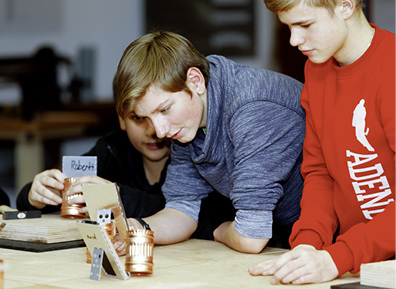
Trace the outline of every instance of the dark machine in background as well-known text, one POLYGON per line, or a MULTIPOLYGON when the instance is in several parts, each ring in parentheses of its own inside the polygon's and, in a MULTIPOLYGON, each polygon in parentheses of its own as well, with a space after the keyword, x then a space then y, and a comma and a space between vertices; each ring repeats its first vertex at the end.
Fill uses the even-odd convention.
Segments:
POLYGON ((61 105, 61 89, 58 84, 58 76, 57 69, 60 64, 70 65, 71 63, 67 58, 56 55, 54 51, 49 47, 41 47, 31 56, 0 58, 0 80, 3 82, 10 82, 17 83, 20 87, 22 96, 20 106, 20 116, 26 120, 31 120, 35 111, 40 110, 45 110, 57 108, 61 105))
POLYGON ((15 83, 19 85, 21 92, 21 103, 17 106, 15 116, 28 121, 33 120, 35 112, 66 109, 81 101, 81 95, 86 89, 92 90, 92 80, 86 77, 82 76, 76 67, 78 63, 76 64, 66 57, 58 55, 51 47, 45 46, 37 49, 35 53, 30 56, 16 56, 0 58, 0 83, 15 83), (67 70, 67 84, 62 88, 59 83, 59 73, 61 67, 67 70), (70 95, 68 103, 62 102, 62 94, 70 95))

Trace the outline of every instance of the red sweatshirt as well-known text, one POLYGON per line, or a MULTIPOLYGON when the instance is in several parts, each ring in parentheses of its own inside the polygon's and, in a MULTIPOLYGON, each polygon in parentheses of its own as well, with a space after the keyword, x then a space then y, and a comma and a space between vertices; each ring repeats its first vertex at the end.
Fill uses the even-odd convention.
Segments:
POLYGON ((372 44, 361 58, 346 67, 338 67, 334 59, 322 64, 314 64, 308 60, 305 67, 305 83, 301 98, 302 105, 306 111, 306 137, 304 142, 302 172, 304 179, 304 187, 301 205, 301 216, 294 226, 289 240, 292 248, 300 244, 309 244, 329 252, 339 270, 339 276, 349 271, 358 272, 362 263, 385 260, 395 255, 395 64, 395 35, 373 25, 376 29, 372 44), (334 244, 333 235, 339 225, 340 233, 334 244))

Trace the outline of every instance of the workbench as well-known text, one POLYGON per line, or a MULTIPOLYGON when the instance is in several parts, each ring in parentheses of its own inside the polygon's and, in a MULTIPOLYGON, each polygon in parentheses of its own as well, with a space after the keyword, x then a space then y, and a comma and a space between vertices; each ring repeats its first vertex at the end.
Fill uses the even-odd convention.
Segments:
MULTIPOLYGON (((240 253, 229 248, 223 244, 213 241, 192 239, 187 241, 172 245, 155 245, 153 255, 154 265, 153 274, 145 276, 133 276, 126 280, 117 279, 102 275, 99 281, 89 278, 91 265, 86 262, 86 248, 84 247, 36 253, 9 249, 0 249, 0 259, 4 260, 5 267, 4 278, 4 288, 44 289, 79 288, 89 289, 106 288, 143 288, 147 289, 151 288, 162 289, 173 288, 252 288, 303 289, 307 288, 318 289, 330 289, 331 285, 353 282, 359 282, 359 275, 346 274, 342 277, 331 282, 298 286, 288 285, 270 285, 270 277, 258 276, 251 276, 248 272, 248 268, 267 259, 280 255, 287 250, 276 248, 266 248, 261 254, 250 254, 240 253)), ((121 257, 121 261, 125 262, 125 257, 121 257)))

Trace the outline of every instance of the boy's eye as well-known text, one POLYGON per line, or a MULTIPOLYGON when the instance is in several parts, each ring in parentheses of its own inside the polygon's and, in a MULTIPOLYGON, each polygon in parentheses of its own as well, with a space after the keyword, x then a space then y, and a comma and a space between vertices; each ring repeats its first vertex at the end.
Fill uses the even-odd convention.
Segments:
POLYGON ((141 121, 145 119, 144 117, 140 117, 136 115, 132 115, 131 117, 130 115, 130 119, 136 121, 141 121))
POLYGON ((165 108, 160 110, 161 113, 165 113, 169 111, 170 107, 171 106, 169 106, 165 107, 165 108))

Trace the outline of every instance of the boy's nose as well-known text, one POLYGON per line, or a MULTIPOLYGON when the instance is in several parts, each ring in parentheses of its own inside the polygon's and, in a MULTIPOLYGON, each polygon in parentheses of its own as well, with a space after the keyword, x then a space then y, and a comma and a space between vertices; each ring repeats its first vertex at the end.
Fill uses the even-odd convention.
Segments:
POLYGON ((164 124, 157 120, 152 120, 152 126, 155 131, 156 134, 158 138, 165 138, 167 133, 166 126, 164 124))
POLYGON ((294 47, 298 46, 304 43, 304 39, 301 34, 296 31, 297 30, 291 29, 291 33, 289 43, 294 47))

